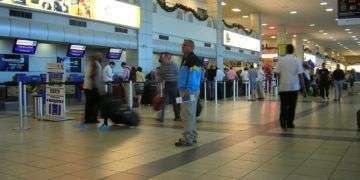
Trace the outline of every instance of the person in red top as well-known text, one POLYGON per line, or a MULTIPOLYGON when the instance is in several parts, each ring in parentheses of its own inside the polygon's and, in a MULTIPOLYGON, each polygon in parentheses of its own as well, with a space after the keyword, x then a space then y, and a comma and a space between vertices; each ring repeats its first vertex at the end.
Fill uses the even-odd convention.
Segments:
POLYGON ((264 68, 265 78, 265 82, 266 92, 271 93, 272 81, 272 70, 270 65, 265 65, 264 68))

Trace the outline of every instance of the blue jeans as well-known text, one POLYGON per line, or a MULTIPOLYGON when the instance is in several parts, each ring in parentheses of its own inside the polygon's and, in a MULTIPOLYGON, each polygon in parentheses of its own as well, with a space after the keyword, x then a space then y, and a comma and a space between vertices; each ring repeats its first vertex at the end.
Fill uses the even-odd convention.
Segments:
POLYGON ((334 84, 335 96, 335 100, 340 100, 342 93, 343 85, 344 81, 342 80, 336 81, 335 79, 334 84))
MULTIPOLYGON (((198 135, 197 130, 196 113, 197 109, 197 103, 199 95, 199 92, 195 92, 197 93, 191 93, 190 96, 193 95, 195 98, 195 100, 187 103, 182 103, 181 106, 181 116, 183 121, 184 127, 184 134, 183 132, 184 139, 186 142, 192 144, 196 142, 197 140, 198 135)), ((184 93, 185 92, 180 92, 181 97, 183 97, 184 93)))

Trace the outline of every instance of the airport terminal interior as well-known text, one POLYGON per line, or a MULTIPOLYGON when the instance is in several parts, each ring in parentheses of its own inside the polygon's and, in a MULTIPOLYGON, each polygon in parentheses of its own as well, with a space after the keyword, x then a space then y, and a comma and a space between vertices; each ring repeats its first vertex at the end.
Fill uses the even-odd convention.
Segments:
POLYGON ((238 179, 261 180, 354 180, 360 178, 360 0, 8 0, 0 0, 0 180, 147 180, 227 180, 238 179))

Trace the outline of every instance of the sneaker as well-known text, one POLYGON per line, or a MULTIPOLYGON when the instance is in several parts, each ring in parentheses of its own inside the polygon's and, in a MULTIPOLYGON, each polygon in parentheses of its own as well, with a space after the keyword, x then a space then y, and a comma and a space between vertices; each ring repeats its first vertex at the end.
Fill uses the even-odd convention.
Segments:
POLYGON ((177 147, 191 146, 195 143, 191 143, 184 141, 186 140, 180 139, 176 142, 175 143, 176 148, 177 147))

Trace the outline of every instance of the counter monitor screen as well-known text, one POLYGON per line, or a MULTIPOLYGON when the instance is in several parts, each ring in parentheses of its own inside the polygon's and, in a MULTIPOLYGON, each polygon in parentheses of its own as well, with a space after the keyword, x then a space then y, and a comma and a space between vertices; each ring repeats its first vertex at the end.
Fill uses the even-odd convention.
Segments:
POLYGON ((80 45, 70 45, 69 50, 68 48, 67 56, 69 57, 73 57, 82 58, 84 56, 86 48, 86 46, 80 45))
POLYGON ((13 53, 24 54, 35 54, 38 42, 33 40, 18 39, 17 38, 13 47, 13 53))
POLYGON ((107 55, 107 59, 120 59, 122 54, 122 49, 110 48, 109 51, 108 50, 106 57, 107 55))

